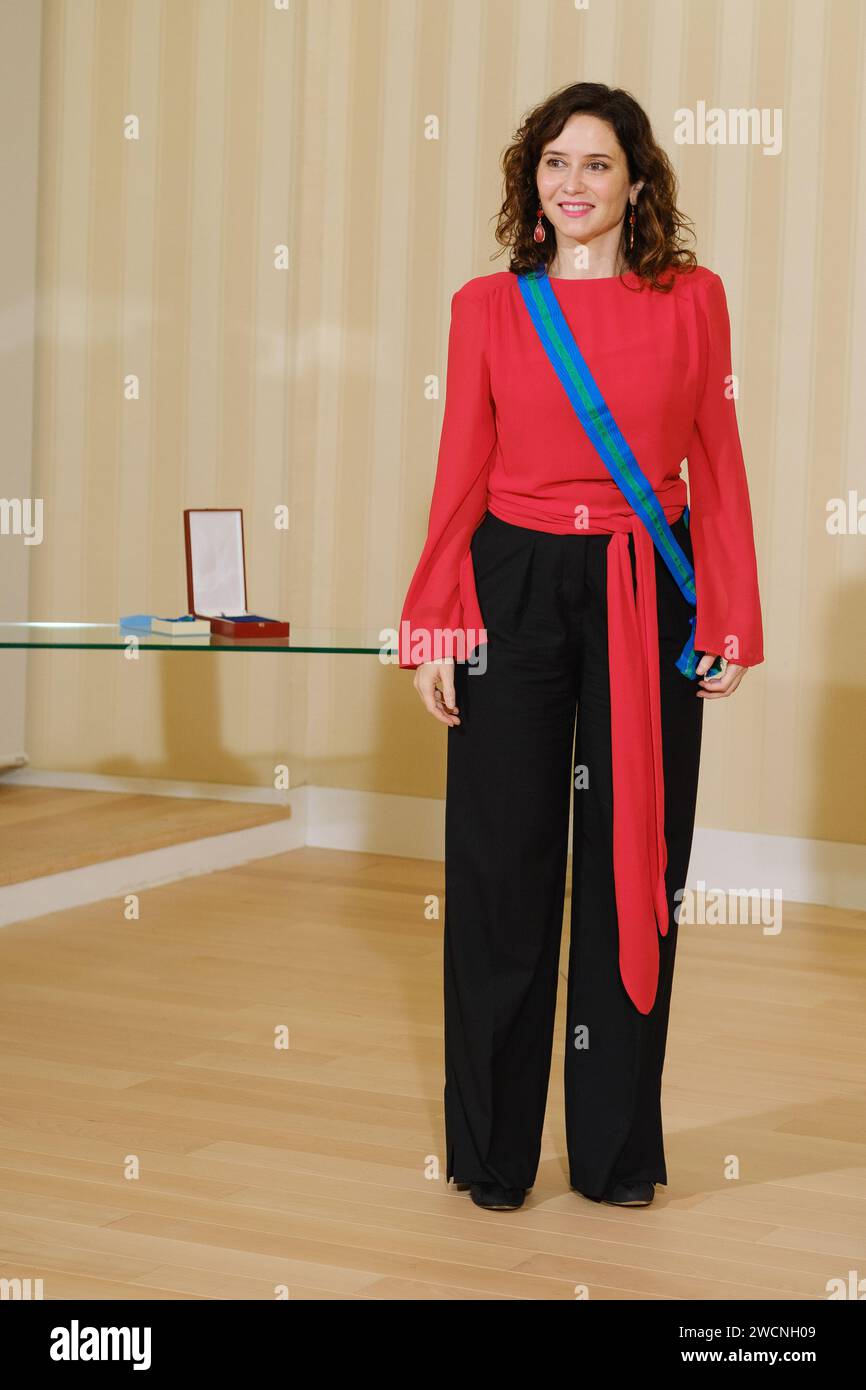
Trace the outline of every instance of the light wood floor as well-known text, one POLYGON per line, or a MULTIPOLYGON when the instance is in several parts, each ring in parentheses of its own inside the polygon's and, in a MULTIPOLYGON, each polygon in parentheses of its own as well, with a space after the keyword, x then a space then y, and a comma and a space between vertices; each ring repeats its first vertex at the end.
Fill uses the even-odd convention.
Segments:
POLYGON ((47 873, 57 873, 103 861, 256 826, 287 817, 287 808, 265 804, 120 793, 107 793, 4 784, 0 778, 0 885, 26 881, 47 873))
POLYGON ((649 1209, 626 1211, 591 1204, 568 1190, 561 1094, 564 989, 560 1001, 545 1141, 537 1184, 519 1213, 485 1213, 424 1170, 432 1158, 442 1165, 441 920, 425 920, 425 897, 443 891, 441 864, 307 849, 142 893, 140 920, 126 921, 119 900, 0 928, 0 1277, 43 1278, 45 1297, 272 1299, 283 1284, 294 1299, 571 1299, 585 1286, 591 1299, 824 1299, 827 1281, 866 1267, 866 1125, 864 1121, 864 915, 788 905, 781 935, 764 938, 756 927, 681 929, 664 1094, 669 1182, 649 1209), (273 1046, 279 1027, 289 1029, 289 1050, 273 1046), (739 1179, 724 1177, 730 1155, 739 1159, 739 1179), (140 1177, 123 1176, 131 1157, 140 1163, 140 1177))

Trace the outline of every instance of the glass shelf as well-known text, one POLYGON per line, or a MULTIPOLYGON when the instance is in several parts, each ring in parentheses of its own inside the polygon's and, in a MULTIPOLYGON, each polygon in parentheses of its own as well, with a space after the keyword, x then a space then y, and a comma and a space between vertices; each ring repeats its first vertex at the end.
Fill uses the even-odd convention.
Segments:
POLYGON ((0 623, 0 649, 126 649, 133 638, 139 649, 221 652, 264 651, 290 653, 322 653, 396 656, 396 648, 380 641, 378 631, 371 629, 301 628, 292 625, 287 639, 229 639, 213 636, 174 638, 122 628, 117 624, 52 621, 0 623))

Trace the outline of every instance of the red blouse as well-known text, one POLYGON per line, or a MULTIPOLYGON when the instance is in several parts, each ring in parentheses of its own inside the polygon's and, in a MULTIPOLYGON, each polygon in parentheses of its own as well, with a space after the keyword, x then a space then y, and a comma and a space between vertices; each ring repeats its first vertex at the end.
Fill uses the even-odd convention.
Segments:
MULTIPOLYGON (((413 667, 443 655, 466 661, 486 637, 473 576, 470 542, 487 509, 506 522, 556 534, 608 533, 608 613, 614 773, 614 851, 623 979, 638 1008, 647 1013, 655 997, 658 953, 655 927, 667 931, 654 562, 653 541, 610 475, 580 423, 537 335, 514 274, 506 271, 472 279, 452 296, 445 406, 426 542, 403 604, 398 649, 400 667, 413 667), (637 595, 632 584, 627 542, 631 531, 635 546, 637 595), (635 642, 638 646, 644 679, 635 682, 635 642)), ((763 661, 762 623, 748 486, 730 381, 730 328, 723 282, 705 266, 676 272, 670 293, 655 292, 630 270, 622 277, 549 281, 597 385, 671 523, 688 503, 697 597, 694 647, 750 667, 763 661), (688 491, 679 469, 688 460, 688 491)))

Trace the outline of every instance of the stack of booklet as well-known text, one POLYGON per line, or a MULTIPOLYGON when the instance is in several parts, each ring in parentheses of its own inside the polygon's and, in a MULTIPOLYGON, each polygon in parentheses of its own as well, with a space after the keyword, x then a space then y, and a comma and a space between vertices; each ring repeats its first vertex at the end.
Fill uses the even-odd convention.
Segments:
POLYGON ((191 637, 209 639, 211 632, 210 620, 206 618, 202 619, 190 614, 174 618, 157 617, 153 615, 139 614, 121 617, 120 625, 123 630, 148 635, 187 639, 191 637))

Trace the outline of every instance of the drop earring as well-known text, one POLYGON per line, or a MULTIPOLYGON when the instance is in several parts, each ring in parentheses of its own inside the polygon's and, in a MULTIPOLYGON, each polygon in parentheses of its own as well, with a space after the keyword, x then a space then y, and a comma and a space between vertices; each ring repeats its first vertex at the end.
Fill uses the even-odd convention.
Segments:
POLYGON ((539 205, 537 212, 538 221, 533 234, 534 242, 541 243, 546 240, 546 234, 544 226, 542 224, 542 209, 539 205))
POLYGON ((633 251, 634 243, 634 235, 635 213, 634 205, 632 203, 629 220, 630 226, 629 251, 633 251))

